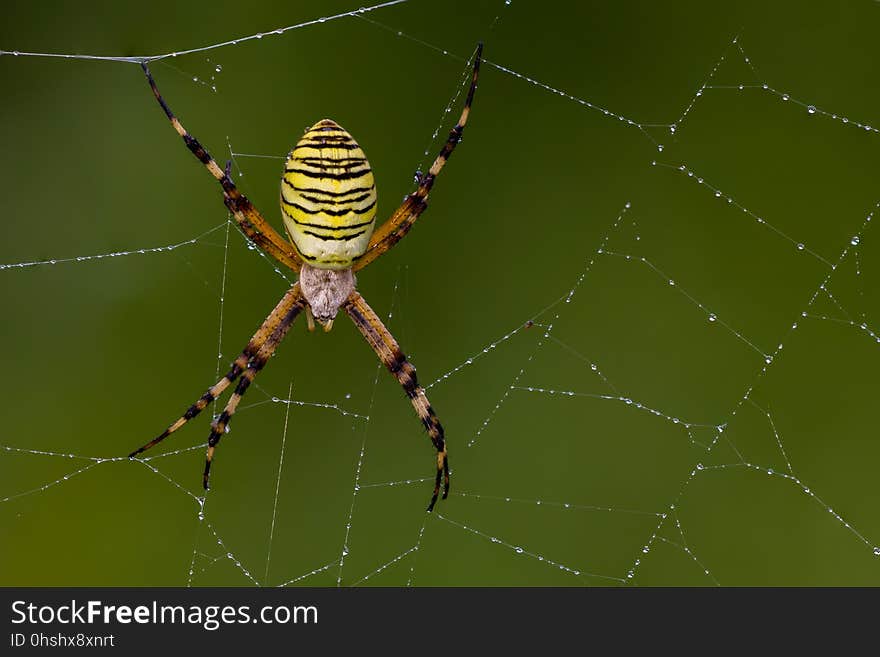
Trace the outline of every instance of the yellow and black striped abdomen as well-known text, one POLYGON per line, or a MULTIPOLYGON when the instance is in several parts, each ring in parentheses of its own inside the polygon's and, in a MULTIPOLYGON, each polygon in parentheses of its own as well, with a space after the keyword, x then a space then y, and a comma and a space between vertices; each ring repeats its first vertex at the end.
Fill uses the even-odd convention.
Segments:
POLYGON ((377 197, 372 171, 363 151, 348 132, 331 120, 326 119, 317 123, 309 129, 288 156, 281 184, 281 203, 284 222, 289 235, 303 259, 314 267, 328 269, 344 269, 352 266, 354 260, 365 252, 374 227, 377 197))

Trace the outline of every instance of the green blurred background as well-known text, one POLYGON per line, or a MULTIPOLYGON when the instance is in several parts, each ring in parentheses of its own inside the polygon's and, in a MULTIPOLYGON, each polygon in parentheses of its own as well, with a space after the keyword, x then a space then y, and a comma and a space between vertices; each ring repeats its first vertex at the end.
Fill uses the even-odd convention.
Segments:
MULTIPOLYGON (((481 39, 488 60, 566 93, 566 97, 486 64, 465 139, 433 191, 431 207, 405 242, 359 276, 359 289, 387 322, 427 383, 480 356, 427 391, 448 432, 454 494, 426 517, 430 483, 368 486, 432 476, 432 450, 403 394, 347 320, 327 335, 296 326, 248 396, 219 450, 203 520, 198 517, 202 447, 139 463, 82 459, 120 457, 155 435, 216 379, 283 293, 288 284, 231 229, 216 184, 185 149, 155 104, 137 64, 0 55, 0 175, 6 188, 0 262, 65 261, 0 271, 4 375, 0 446, 0 585, 239 585, 288 583, 335 585, 348 531, 342 585, 880 585, 876 410, 879 356, 877 227, 860 230, 878 195, 878 134, 808 110, 796 100, 862 123, 879 125, 876 46, 880 3, 538 2, 412 1, 365 15, 392 30, 352 16, 152 65, 159 87, 183 123, 222 161, 234 152, 281 157, 311 123, 330 116, 352 132, 371 159, 385 216, 411 188, 415 169, 424 170, 458 113, 466 58, 481 39), (754 88, 698 90, 726 50, 711 82, 718 85, 768 84, 792 99, 754 88), (86 260, 75 258, 182 243, 174 250, 86 260), (290 412, 276 505, 276 486, 287 404, 292 384, 290 412), (597 394, 630 399, 662 412, 661 417, 597 394), (725 200, 728 195, 786 235, 789 240, 725 200), (573 97, 646 125, 644 132, 573 97), (575 396, 526 391, 521 386, 575 392, 575 396), (830 275, 834 264, 858 232, 860 239, 830 275), (731 42, 736 34, 757 75, 731 42), (605 249, 634 258, 595 253, 605 237, 605 249), (521 328, 486 354, 480 350, 521 328), (554 303, 578 286, 570 303, 554 303)), ((0 49, 22 51, 130 55, 157 54, 207 45, 357 8, 350 2, 159 2, 134 7, 119 3, 4 3, 0 49)), ((237 156, 241 188, 279 229, 278 190, 282 159, 237 156)), ((161 446, 167 452, 198 445, 207 437, 209 418, 200 417, 161 446)))

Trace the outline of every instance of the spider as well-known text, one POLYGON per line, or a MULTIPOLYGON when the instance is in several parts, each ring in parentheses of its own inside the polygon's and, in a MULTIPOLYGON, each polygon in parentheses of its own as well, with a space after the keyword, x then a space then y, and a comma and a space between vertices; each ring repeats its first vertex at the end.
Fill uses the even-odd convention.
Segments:
POLYGON ((231 178, 231 160, 222 170, 205 148, 184 128, 161 95, 145 61, 141 64, 153 94, 187 147, 221 185, 225 204, 246 237, 266 254, 298 274, 298 281, 287 291, 232 364, 230 370, 158 436, 129 455, 132 459, 164 440, 211 404, 232 384, 239 381, 223 411, 211 423, 202 485, 206 491, 215 450, 244 394, 288 332, 296 318, 305 310, 309 330, 314 331, 316 321, 328 332, 340 308, 346 312, 387 369, 395 376, 410 400, 436 450, 436 477, 428 511, 432 511, 443 483, 443 500, 448 497, 450 472, 443 429, 416 376, 416 372, 387 328, 361 295, 355 289, 355 274, 401 241, 427 206, 428 196, 438 175, 463 135, 477 85, 483 43, 479 43, 474 55, 470 85, 460 118, 428 172, 420 177, 417 190, 408 195, 387 221, 374 231, 377 197, 372 171, 362 149, 347 131, 327 118, 310 127, 287 157, 281 184, 281 211, 289 241, 284 239, 237 189, 231 178))

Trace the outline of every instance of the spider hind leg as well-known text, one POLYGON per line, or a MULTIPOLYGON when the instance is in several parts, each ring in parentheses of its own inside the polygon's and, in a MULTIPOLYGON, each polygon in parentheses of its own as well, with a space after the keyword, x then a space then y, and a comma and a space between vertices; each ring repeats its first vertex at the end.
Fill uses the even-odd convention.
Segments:
POLYGON ((233 215, 241 231, 256 245, 275 260, 297 273, 303 263, 293 246, 277 233, 252 204, 236 187, 231 177, 231 159, 223 170, 200 142, 186 130, 160 93, 146 61, 142 61, 141 66, 154 96, 174 129, 194 156, 202 163, 221 186, 225 205, 233 215))
POLYGON ((450 132, 446 142, 437 156, 428 172, 419 176, 417 190, 405 198, 403 202, 385 223, 378 227, 372 234, 368 244, 367 251, 356 260, 353 266, 354 270, 358 271, 389 250, 404 237, 427 207, 427 199, 436 179, 460 141, 469 117, 471 107, 477 86, 483 47, 481 42, 477 47, 473 59, 470 87, 459 120, 450 132))

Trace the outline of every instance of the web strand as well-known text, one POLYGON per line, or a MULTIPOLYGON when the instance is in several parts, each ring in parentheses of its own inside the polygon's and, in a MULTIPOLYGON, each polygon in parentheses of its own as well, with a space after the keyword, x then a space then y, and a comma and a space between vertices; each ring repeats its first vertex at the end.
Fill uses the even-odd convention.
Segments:
POLYGON ((405 3, 410 0, 390 0, 368 7, 361 7, 355 10, 322 17, 287 26, 256 33, 204 46, 161 54, 132 56, 119 56, 84 54, 71 54, 0 50, 0 56, 6 55, 26 57, 36 57, 99 61, 111 61, 127 63, 147 63, 176 57, 205 52, 269 37, 282 35, 288 32, 315 25, 323 24, 343 18, 359 16, 374 11, 405 3))

